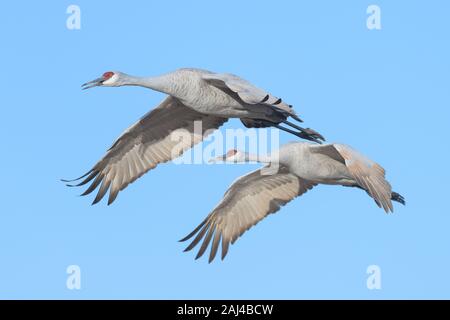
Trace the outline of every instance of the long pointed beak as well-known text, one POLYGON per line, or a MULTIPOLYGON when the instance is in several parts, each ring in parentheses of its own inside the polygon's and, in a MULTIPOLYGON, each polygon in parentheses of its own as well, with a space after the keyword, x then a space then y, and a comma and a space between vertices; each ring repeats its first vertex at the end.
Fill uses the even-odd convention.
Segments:
POLYGON ((94 87, 99 86, 101 86, 104 80, 103 78, 97 78, 97 79, 87 82, 81 85, 83 91, 84 90, 94 87))

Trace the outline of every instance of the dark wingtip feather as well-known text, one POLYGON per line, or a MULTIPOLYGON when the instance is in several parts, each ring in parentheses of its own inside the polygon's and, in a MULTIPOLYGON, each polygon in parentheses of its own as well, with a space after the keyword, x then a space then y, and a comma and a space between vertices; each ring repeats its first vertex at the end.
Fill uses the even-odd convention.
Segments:
POLYGON ((106 184, 102 183, 102 185, 99 190, 97 194, 95 199, 94 200, 93 204, 95 204, 101 201, 105 195, 110 185, 111 181, 108 181, 106 184))
POLYGON ((77 181, 85 177, 90 174, 93 170, 93 169, 89 170, 88 172, 81 176, 75 179, 70 179, 72 180, 66 179, 60 179, 61 181, 66 183, 71 182, 77 181))
POLYGON ((111 183, 111 180, 105 181, 107 180, 103 180, 103 181, 97 194, 92 204, 93 205, 101 201, 109 188, 111 183))
POLYGON ((215 226, 210 226, 208 232, 204 238, 201 246, 197 255, 196 259, 202 257, 209 245, 212 237, 215 231, 215 226))
POLYGON ((186 251, 184 252, 189 251, 194 248, 203 237, 208 229, 209 227, 209 225, 205 225, 198 233, 194 239, 185 250, 186 251))
POLYGON ((78 196, 82 197, 80 196, 85 196, 89 194, 90 192, 87 191, 89 190, 86 190, 78 196))
POLYGON ((93 171, 89 176, 80 182, 76 184, 71 184, 67 183, 66 186, 71 187, 78 187, 82 186, 86 184, 90 181, 95 177, 97 176, 99 172, 97 171, 93 171))
POLYGON ((110 193, 108 200, 108 206, 112 204, 115 200, 116 199, 119 192, 119 189, 117 189, 113 190, 112 187, 110 193))
POLYGON ((203 226, 206 222, 208 218, 208 217, 202 221, 193 231, 183 238, 177 241, 182 242, 186 241, 195 235, 203 226))
POLYGON ((216 229, 213 241, 211 247, 211 249, 208 262, 210 263, 215 259, 218 249, 220 241, 222 237, 222 233, 221 230, 216 229))
POLYGON ((177 241, 180 242, 184 242, 188 240, 193 236, 196 234, 197 228, 189 234, 183 238, 177 241))
POLYGON ((80 195, 85 196, 89 194, 97 188, 100 183, 103 179, 103 175, 99 174, 100 175, 97 175, 95 179, 88 188, 88 189, 84 191, 84 192, 80 195))
POLYGON ((221 260, 223 261, 227 255, 227 252, 223 253, 222 251, 221 260))
POLYGON ((66 183, 73 182, 78 180, 86 176, 85 174, 84 176, 76 179, 60 179, 61 182, 66 183))
POLYGON ((195 260, 198 260, 201 256, 200 257, 197 253, 197 257, 196 255, 195 260))
POLYGON ((221 260, 223 261, 226 256, 228 252, 229 246, 229 242, 228 238, 222 238, 222 245, 221 260))

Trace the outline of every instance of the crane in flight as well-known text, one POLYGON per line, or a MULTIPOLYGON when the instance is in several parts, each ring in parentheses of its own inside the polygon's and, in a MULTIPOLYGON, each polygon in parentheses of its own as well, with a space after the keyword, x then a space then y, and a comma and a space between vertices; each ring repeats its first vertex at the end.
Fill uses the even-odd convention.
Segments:
POLYGON ((113 144, 104 157, 95 164, 85 175, 73 180, 62 180, 70 186, 81 186, 91 183, 82 195, 89 194, 99 187, 93 204, 99 202, 109 190, 108 206, 114 201, 120 191, 157 165, 171 160, 201 141, 206 136, 226 122, 230 118, 238 118, 248 128, 275 127, 305 139, 319 143, 325 140, 322 135, 311 129, 302 127, 288 120, 290 118, 302 122, 290 105, 239 77, 231 74, 221 74, 199 69, 186 68, 155 77, 136 77, 117 71, 105 72, 101 77, 81 85, 83 89, 98 87, 139 86, 166 93, 168 97, 124 132, 113 144), (183 139, 181 144, 170 135, 177 132, 188 133, 191 139, 183 139), (194 132, 194 121, 201 121, 201 132, 194 132))
POLYGON ((266 166, 243 176, 239 178, 229 187, 220 203, 216 207, 196 229, 179 241, 185 241, 195 237, 185 251, 192 250, 203 238, 196 260, 202 256, 212 240, 209 262, 214 259, 221 243, 221 256, 223 260, 227 254, 230 242, 232 244, 247 230, 269 215, 278 211, 280 207, 311 189, 318 184, 339 185, 363 189, 386 213, 393 212, 392 200, 405 205, 405 199, 399 194, 392 191, 391 186, 385 178, 385 170, 379 165, 346 145, 336 144, 315 145, 303 142, 285 144, 279 151, 265 156, 255 155, 235 150, 231 150, 223 156, 214 159, 227 162, 245 162, 254 161, 266 164, 266 166))

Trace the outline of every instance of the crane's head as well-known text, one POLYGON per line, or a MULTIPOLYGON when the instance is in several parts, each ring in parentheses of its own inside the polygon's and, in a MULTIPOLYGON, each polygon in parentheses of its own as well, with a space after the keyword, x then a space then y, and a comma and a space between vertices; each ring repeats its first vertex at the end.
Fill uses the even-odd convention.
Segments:
POLYGON ((91 81, 87 82, 82 85, 83 90, 98 86, 118 86, 122 85, 122 81, 123 75, 121 72, 114 71, 110 71, 106 72, 100 77, 91 81))
POLYGON ((214 163, 219 161, 228 162, 234 162, 234 163, 247 161, 247 156, 248 154, 242 151, 234 149, 231 149, 225 154, 221 156, 212 159, 208 162, 214 163))

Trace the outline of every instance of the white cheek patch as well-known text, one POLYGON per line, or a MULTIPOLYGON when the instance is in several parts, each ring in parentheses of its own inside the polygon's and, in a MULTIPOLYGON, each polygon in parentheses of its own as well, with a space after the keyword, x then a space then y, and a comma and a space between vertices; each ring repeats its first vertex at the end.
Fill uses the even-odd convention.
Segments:
POLYGON ((103 82, 102 84, 107 86, 110 85, 114 85, 116 82, 118 78, 118 76, 119 75, 115 74, 113 76, 108 79, 104 81, 103 82))

